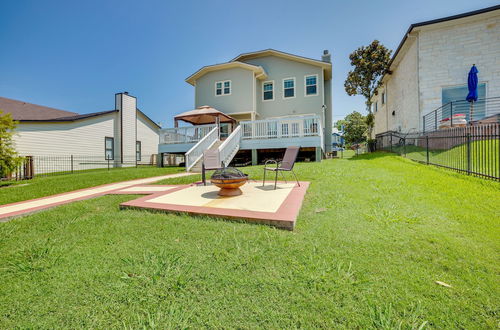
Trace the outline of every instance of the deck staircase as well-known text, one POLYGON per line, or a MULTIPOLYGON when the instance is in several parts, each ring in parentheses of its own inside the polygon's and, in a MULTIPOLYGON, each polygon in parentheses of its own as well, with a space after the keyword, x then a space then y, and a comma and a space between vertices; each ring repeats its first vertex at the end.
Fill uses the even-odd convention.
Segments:
MULTIPOLYGON (((202 171, 203 156, 197 161, 195 162, 190 171, 191 172, 197 173, 201 173, 202 171)), ((224 142, 221 140, 216 140, 211 147, 207 149, 208 153, 213 154, 214 152, 218 152, 218 150, 219 146, 224 142)))
POLYGON ((218 158, 224 166, 228 166, 240 148, 241 134, 241 126, 239 126, 223 141, 220 140, 218 134, 218 128, 214 128, 210 133, 201 140, 186 153, 186 170, 189 172, 201 172, 203 160, 203 154, 208 150, 208 154, 218 158))

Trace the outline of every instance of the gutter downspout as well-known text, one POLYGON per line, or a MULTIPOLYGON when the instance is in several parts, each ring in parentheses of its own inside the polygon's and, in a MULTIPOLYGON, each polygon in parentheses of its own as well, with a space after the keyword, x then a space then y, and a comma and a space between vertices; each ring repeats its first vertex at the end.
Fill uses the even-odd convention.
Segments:
POLYGON ((414 37, 416 38, 416 43, 417 51, 416 49, 417 54, 416 54, 417 80, 417 99, 418 113, 419 115, 417 129, 420 131, 424 130, 422 129, 424 128, 420 126, 422 123, 420 119, 421 119, 422 115, 423 112, 421 108, 420 97, 420 57, 419 52, 420 48, 419 41, 419 35, 418 35, 414 37))

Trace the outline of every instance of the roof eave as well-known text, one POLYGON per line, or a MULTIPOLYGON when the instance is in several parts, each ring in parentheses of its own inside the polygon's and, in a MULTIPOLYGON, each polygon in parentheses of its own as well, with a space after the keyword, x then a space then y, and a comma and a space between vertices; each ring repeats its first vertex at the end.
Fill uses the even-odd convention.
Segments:
MULTIPOLYGON (((397 57, 411 32, 416 28, 430 25, 449 21, 468 17, 486 13, 491 12, 496 10, 500 10, 500 5, 495 5, 497 6, 493 6, 477 10, 464 13, 431 20, 415 23, 410 25, 403 38, 399 44, 390 61, 388 66, 389 70, 397 57)), ((384 75, 382 79, 386 76, 384 75)))
POLYGON ((331 79, 332 71, 332 63, 310 58, 284 52, 273 49, 264 49, 266 50, 254 51, 256 52, 243 53, 237 56, 231 60, 231 62, 238 61, 243 61, 246 59, 253 58, 270 55, 274 55, 309 64, 317 66, 322 67, 325 72, 325 79, 331 79))
POLYGON ((261 66, 257 66, 237 61, 231 62, 222 63, 213 65, 205 66, 203 67, 187 78, 186 77, 185 81, 193 86, 196 84, 196 80, 210 72, 238 67, 246 69, 253 71, 257 78, 261 79, 260 77, 266 78, 267 74, 261 66))

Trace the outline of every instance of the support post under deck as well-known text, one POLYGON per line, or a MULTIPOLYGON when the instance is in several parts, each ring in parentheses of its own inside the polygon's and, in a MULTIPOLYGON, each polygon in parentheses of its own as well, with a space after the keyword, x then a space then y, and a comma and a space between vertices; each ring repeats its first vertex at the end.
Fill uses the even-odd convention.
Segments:
POLYGON ((316 147, 315 150, 315 160, 316 162, 320 162, 322 158, 322 148, 320 147, 316 147))
POLYGON ((258 165, 258 156, 257 149, 252 149, 252 165, 258 165))

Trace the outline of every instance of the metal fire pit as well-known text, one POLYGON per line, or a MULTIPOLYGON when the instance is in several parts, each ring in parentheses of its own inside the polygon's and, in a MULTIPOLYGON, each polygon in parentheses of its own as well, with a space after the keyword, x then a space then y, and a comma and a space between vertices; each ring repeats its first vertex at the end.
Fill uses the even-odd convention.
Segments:
POLYGON ((211 183, 222 189, 217 193, 221 196, 237 196, 242 194, 240 187, 246 183, 248 179, 248 175, 245 174, 235 168, 226 167, 215 171, 211 177, 211 183))

